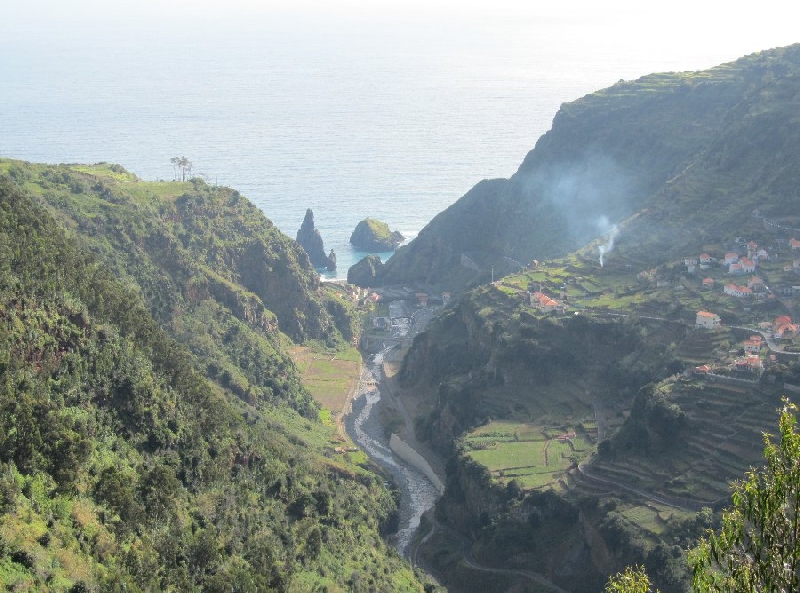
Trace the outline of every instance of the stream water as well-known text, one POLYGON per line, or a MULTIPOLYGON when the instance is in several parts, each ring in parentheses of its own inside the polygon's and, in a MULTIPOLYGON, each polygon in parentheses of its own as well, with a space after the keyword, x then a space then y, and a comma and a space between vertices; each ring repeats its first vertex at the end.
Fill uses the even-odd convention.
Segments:
POLYGON ((362 385, 371 385, 374 380, 377 389, 361 389, 352 405, 352 411, 346 419, 345 426, 351 437, 374 461, 391 473, 394 482, 400 492, 398 531, 392 537, 392 542, 402 556, 409 557, 409 545, 424 513, 433 506, 439 494, 436 488, 421 471, 402 460, 391 451, 380 420, 377 405, 381 399, 382 362, 387 350, 383 350, 364 363, 362 370, 362 385))

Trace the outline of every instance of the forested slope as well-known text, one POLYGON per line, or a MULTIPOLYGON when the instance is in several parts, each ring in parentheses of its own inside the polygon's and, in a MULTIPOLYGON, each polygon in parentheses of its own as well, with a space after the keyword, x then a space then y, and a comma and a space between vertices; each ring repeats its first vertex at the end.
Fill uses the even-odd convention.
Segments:
POLYGON ((252 238, 269 225, 236 193, 189 185, 144 195, 142 185, 120 168, 92 172, 0 162, 0 184, 0 583, 13 590, 241 591, 298 590, 417 590, 421 587, 408 566, 381 539, 380 530, 390 519, 396 505, 383 480, 332 451, 332 427, 323 426, 285 351, 281 329, 298 339, 343 340, 337 327, 351 329, 344 303, 322 293, 291 240, 252 238), (281 301, 271 290, 297 291, 296 299, 281 301), (201 208, 223 208, 216 219, 201 208))

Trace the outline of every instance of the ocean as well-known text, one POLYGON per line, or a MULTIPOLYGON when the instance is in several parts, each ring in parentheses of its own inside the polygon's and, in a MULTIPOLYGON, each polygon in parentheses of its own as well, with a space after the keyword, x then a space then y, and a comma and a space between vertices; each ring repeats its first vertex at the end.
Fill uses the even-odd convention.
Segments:
POLYGON ((331 277, 345 278, 348 267, 365 254, 353 251, 347 240, 358 222, 367 217, 382 220, 411 239, 436 215, 485 178, 510 177, 550 124, 560 105, 617 82, 657 71, 703 69, 776 44, 734 35, 713 43, 690 35, 680 40, 616 26, 620 23, 558 13, 445 18, 440 14, 429 21, 374 14, 259 12, 253 17, 208 19, 190 13, 183 19, 170 12, 163 18, 61 12, 30 15, 12 5, 11 20, 0 26, 0 156, 49 163, 117 162, 144 179, 173 179, 172 156, 186 156, 207 183, 232 186, 256 204, 284 233, 294 238, 308 207, 312 209, 327 250, 335 249, 340 267, 331 277))

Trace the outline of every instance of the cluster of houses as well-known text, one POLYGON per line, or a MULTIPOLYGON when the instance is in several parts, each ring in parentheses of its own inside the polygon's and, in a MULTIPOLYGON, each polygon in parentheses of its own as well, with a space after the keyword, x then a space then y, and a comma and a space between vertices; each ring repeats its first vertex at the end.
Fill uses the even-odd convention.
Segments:
MULTIPOLYGON (((759 374, 763 369, 762 349, 768 346, 767 342, 761 335, 755 334, 744 340, 741 345, 744 355, 736 358, 730 366, 733 370, 746 371, 759 374)), ((773 338, 777 340, 794 340, 800 337, 800 324, 794 324, 790 316, 779 316, 772 322, 765 322, 760 325, 761 329, 772 334, 773 338)), ((697 311, 695 327, 706 329, 714 329, 721 326, 720 316, 707 311, 697 311)), ((694 374, 706 374, 712 371, 710 365, 702 365, 694 368, 694 374)), ((776 357, 773 353, 769 358, 774 361, 776 357)))
MULTIPOLYGON (((760 296, 774 297, 769 295, 763 279, 755 274, 759 261, 763 261, 769 259, 769 254, 767 250, 761 247, 754 241, 743 242, 748 254, 741 256, 735 252, 727 252, 722 259, 717 259, 707 253, 702 253, 698 256, 685 258, 684 262, 688 273, 695 274, 697 269, 707 269, 717 264, 727 269, 728 275, 739 276, 753 274, 745 283, 737 282, 724 283, 723 292, 736 298, 743 299, 760 296)), ((712 290, 716 284, 713 278, 707 277, 702 280, 703 289, 712 290)), ((800 259, 797 265, 800 266, 800 259)))
MULTIPOLYGON (((800 325, 793 322, 791 317, 786 315, 776 317, 773 322, 765 322, 760 324, 760 328, 766 332, 771 332, 773 338, 780 340, 793 340, 800 337, 800 325)), ((721 320, 718 314, 706 311, 697 311, 696 318, 695 327, 705 329, 715 329, 721 326, 721 320)), ((755 349, 757 352, 764 343, 762 336, 751 336, 750 340, 743 343, 744 350, 746 351, 755 349), (756 344, 759 348, 754 348, 756 344)))
MULTIPOLYGON (((755 274, 759 263, 769 259, 770 253, 753 241, 738 240, 746 249, 748 254, 740 256, 737 252, 727 252, 722 259, 717 259, 706 253, 684 259, 684 264, 689 274, 696 274, 698 269, 703 270, 718 265, 726 268, 729 275, 736 276, 752 275, 745 282, 737 281, 726 282, 723 286, 724 293, 738 299, 761 298, 775 298, 771 291, 767 288, 762 278, 755 274)), ((783 272, 793 272, 800 275, 800 258, 794 258, 783 267, 783 272)), ((800 286, 772 288, 780 294, 795 296, 800 293, 800 286)), ((716 284, 713 278, 707 277, 702 280, 703 289, 713 290, 716 284)), ((789 246, 792 252, 800 251, 800 240, 793 238, 789 242, 789 246)), ((646 275, 655 271, 640 273, 640 277, 647 279, 646 275)))

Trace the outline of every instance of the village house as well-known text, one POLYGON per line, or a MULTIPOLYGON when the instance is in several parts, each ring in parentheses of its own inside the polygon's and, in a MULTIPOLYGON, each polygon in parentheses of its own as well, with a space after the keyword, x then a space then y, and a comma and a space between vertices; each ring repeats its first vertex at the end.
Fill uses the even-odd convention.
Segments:
POLYGON ((759 292, 765 290, 765 286, 763 280, 758 276, 753 276, 748 279, 747 286, 755 292, 759 292))
POLYGON ((751 240, 747 244, 747 257, 750 258, 757 257, 757 254, 758 246, 756 242, 751 240))
POLYGON ((791 238, 789 242, 790 246, 793 251, 796 250, 800 249, 800 240, 798 240, 794 238, 791 238))
POLYGON ((705 311, 698 311, 696 315, 696 328, 714 329, 720 326, 720 317, 716 314, 705 311))
POLYGON ((538 310, 544 312, 553 312, 562 309, 562 304, 541 292, 536 292, 531 294, 530 299, 530 304, 538 310))
POLYGON ((792 317, 785 315, 776 317, 772 325, 774 330, 783 325, 790 324, 792 323, 792 317))
POLYGON ((447 291, 441 293, 442 300, 444 305, 447 305, 451 299, 451 292, 447 291))
POLYGON ((797 335, 800 330, 800 326, 794 324, 790 316, 785 315, 776 317, 772 325, 773 336, 778 339, 791 339, 797 335))
POLYGON ((710 366, 706 364, 703 365, 694 367, 693 372, 697 375, 705 375, 711 372, 712 370, 710 366))
POLYGON ((743 274, 744 272, 742 263, 738 262, 730 263, 728 272, 729 274, 738 275, 743 274))
POLYGON ((714 261, 711 255, 707 253, 702 253, 699 257, 699 263, 701 264, 701 268, 703 264, 710 264, 714 261))
POLYGON ((742 258, 739 263, 741 264, 743 273, 751 273, 755 272, 756 264, 754 261, 749 258, 742 258))
POLYGON ((702 284, 703 288, 706 289, 713 289, 715 283, 713 278, 708 277, 703 279, 702 284))
POLYGON ((749 339, 745 340, 742 344, 745 354, 752 355, 758 355, 760 351, 764 344, 764 341, 762 337, 758 335, 752 335, 749 339))
POLYGON ((737 359, 734 364, 734 368, 737 370, 756 372, 760 372, 763 367, 762 362, 760 357, 756 355, 747 355, 747 356, 737 359))
POLYGON ((416 298, 420 307, 425 308, 428 306, 428 294, 423 292, 420 292, 415 294, 416 298))
POLYGON ((724 293, 737 298, 747 298, 752 296, 752 290, 745 286, 739 286, 732 283, 724 285, 723 291, 724 293))
POLYGON ((800 332, 800 326, 792 323, 788 323, 776 327, 774 334, 775 338, 779 339, 788 340, 792 340, 797 337, 800 332))
POLYGON ((733 252, 729 252, 725 254, 725 256, 723 262, 724 265, 728 265, 732 264, 738 260, 738 254, 737 254, 733 252))

